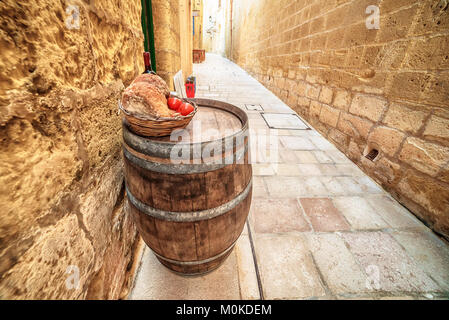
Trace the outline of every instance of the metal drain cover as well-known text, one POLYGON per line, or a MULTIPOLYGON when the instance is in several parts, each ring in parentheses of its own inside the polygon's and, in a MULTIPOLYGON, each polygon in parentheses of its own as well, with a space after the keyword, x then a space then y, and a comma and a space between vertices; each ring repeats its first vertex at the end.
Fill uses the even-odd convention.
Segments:
POLYGON ((252 111, 263 111, 263 107, 259 104, 245 104, 246 109, 252 111))
POLYGON ((269 127, 273 129, 284 129, 301 130, 305 130, 310 129, 301 119, 298 115, 294 114, 270 113, 261 113, 262 116, 266 122, 269 127))

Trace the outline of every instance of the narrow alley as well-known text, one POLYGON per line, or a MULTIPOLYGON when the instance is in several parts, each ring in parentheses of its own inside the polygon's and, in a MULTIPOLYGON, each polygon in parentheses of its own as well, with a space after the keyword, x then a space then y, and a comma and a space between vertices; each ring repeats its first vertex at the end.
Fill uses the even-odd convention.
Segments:
POLYGON ((146 247, 130 299, 364 299, 430 299, 447 298, 449 290, 449 245, 438 237, 405 208, 384 191, 343 154, 327 141, 278 98, 234 63, 216 54, 207 54, 204 64, 194 64, 194 73, 198 80, 197 97, 221 100, 236 105, 248 113, 250 124, 253 161, 253 199, 248 222, 233 252, 220 268, 207 275, 195 277, 179 277, 160 264, 151 250, 146 247), (270 143, 270 135, 275 137, 275 147, 270 143))
MULTIPOLYGON (((0 300, 116 300, 135 305, 134 300, 154 300, 141 305, 168 316, 207 315, 185 311, 186 304, 202 312, 213 305, 233 305, 239 318, 241 305, 267 307, 261 315, 276 315, 309 306, 313 312, 322 310, 306 300, 378 300, 415 300, 407 303, 422 309, 416 300, 449 300, 449 0, 129 0, 125 1, 69 0, 15 1, 0 1, 0 265, 0 300)), ((346 316, 348 306, 338 303, 346 316)))

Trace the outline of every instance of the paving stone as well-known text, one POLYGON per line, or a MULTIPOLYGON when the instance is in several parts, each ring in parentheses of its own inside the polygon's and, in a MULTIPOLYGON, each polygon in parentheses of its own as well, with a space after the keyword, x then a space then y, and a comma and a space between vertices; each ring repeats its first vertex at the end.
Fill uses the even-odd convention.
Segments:
POLYGON ((302 236, 298 235, 265 235, 257 234, 255 237, 255 246, 256 254, 259 266, 263 291, 265 299, 295 299, 325 296, 325 292, 318 273, 302 236))
POLYGON ((389 226, 381 217, 377 215, 375 211, 364 198, 360 197, 338 197, 333 199, 334 204, 339 211, 345 216, 347 221, 351 224, 352 228, 357 229, 379 229, 388 228, 389 226))
POLYGON ((304 151, 300 150, 302 151, 294 151, 294 153, 297 159, 298 159, 298 163, 318 163, 317 159, 312 151, 304 151))
POLYGON ((336 150, 336 147, 333 145, 328 141, 322 137, 320 136, 313 136, 309 138, 315 146, 316 146, 321 150, 336 150))
POLYGON ((337 164, 335 165, 339 173, 339 174, 343 175, 354 176, 362 176, 366 174, 361 170, 354 164, 337 164))
POLYGON ((300 202, 313 227, 314 231, 319 231, 324 232, 328 231, 349 230, 350 226, 349 225, 341 214, 333 204, 331 198, 300 198, 300 202))
POLYGON ((323 184, 326 188, 328 192, 329 195, 337 196, 338 195, 343 195, 347 192, 346 191, 342 185, 337 181, 337 177, 331 176, 324 176, 320 177, 320 179, 323 184))
POLYGON ((269 127, 273 128, 284 129, 307 129, 308 127, 298 116, 293 114, 289 114, 263 113, 262 116, 266 121, 269 127))
POLYGON ((322 173, 318 164, 310 164, 304 163, 306 164, 301 164, 297 165, 300 171, 301 175, 321 175, 322 173))
POLYGON ((337 176, 347 176, 354 177, 363 176, 366 174, 360 170, 355 164, 336 164, 334 165, 335 171, 334 175, 337 176))
POLYGON ((305 196, 324 196, 328 193, 326 188, 319 177, 307 177, 303 179, 302 187, 303 189, 302 195, 305 196))
POLYGON ((252 251, 250 241, 248 235, 242 234, 238 240, 235 247, 235 253, 237 261, 238 269, 238 274, 241 299, 247 300, 251 300, 260 299, 259 289, 258 284, 252 251))
POLYGON ((281 136, 280 139, 283 145, 287 148, 293 150, 312 150, 317 149, 317 147, 313 145, 311 141, 306 138, 302 137, 290 136, 281 136))
POLYGON ((304 187, 302 184, 303 179, 299 177, 281 177, 275 176, 273 177, 264 177, 268 191, 270 196, 275 197, 282 197, 293 198, 304 194, 304 187))
POLYGON ((285 163, 291 164, 292 163, 298 163, 299 160, 298 159, 295 154, 296 151, 284 148, 279 148, 279 158, 280 162, 285 163))
POLYGON ((260 199, 252 204, 251 209, 254 222, 254 228, 257 233, 278 233, 294 231, 309 231, 310 227, 304 218, 300 207, 296 199, 260 199))
POLYGON ((326 152, 322 151, 314 151, 313 153, 315 157, 319 163, 325 163, 329 164, 330 163, 334 163, 334 161, 326 152))
POLYGON ((414 259, 425 272, 439 284, 441 288, 447 292, 449 292, 449 249, 447 243, 439 238, 429 230, 430 231, 414 232, 394 232, 392 235, 405 249, 410 256, 414 259))
POLYGON ((318 234, 316 233, 307 235, 310 250, 319 269, 324 278, 325 282, 333 294, 354 293, 359 293, 367 291, 366 284, 366 275, 364 271, 360 269, 355 259, 345 245, 343 240, 336 234, 318 234))
POLYGON ((299 164, 287 164, 281 163, 276 165, 276 174, 280 176, 298 176, 302 174, 303 173, 302 171, 298 165, 299 164))
POLYGON ((337 176, 339 177, 335 177, 335 180, 342 186, 344 193, 349 195, 354 194, 360 194, 364 193, 364 186, 359 184, 356 180, 351 177, 343 176, 337 176))
POLYGON ((260 128, 264 129, 268 129, 268 127, 266 123, 263 119, 250 119, 248 120, 249 128, 254 129, 260 129, 260 128))
POLYGON ((340 163, 345 164, 352 163, 343 153, 338 150, 327 150, 326 153, 335 163, 340 163))
POLYGON ((322 174, 322 175, 329 176, 338 176, 342 175, 340 171, 338 169, 337 165, 333 164, 318 164, 319 168, 322 174))
POLYGON ((412 215, 409 211, 394 200, 385 195, 371 195, 366 198, 367 200, 375 210, 377 214, 381 216, 391 227, 396 228, 425 228, 423 224, 412 215))
POLYGON ((280 102, 276 102, 272 103, 264 102, 262 106, 263 106, 265 112, 287 113, 289 114, 293 111, 281 101, 280 102))
POLYGON ((361 187, 363 191, 363 192, 370 193, 383 193, 383 190, 374 182, 368 177, 366 176, 363 176, 359 177, 354 177, 354 179, 361 187))
POLYGON ((251 163, 276 163, 280 161, 280 155, 281 151, 279 150, 280 146, 277 143, 277 139, 272 138, 272 141, 270 141, 270 138, 265 135, 259 135, 255 136, 251 136, 250 141, 250 159, 251 163))
MULTIPOLYGON (((316 137, 316 136, 320 137, 320 134, 314 130, 289 130, 289 135, 296 136, 301 136, 310 138, 311 137, 316 137)), ((305 122, 303 118, 302 120, 305 122)))
POLYGON ((246 112, 246 113, 248 117, 248 119, 257 119, 255 120, 259 119, 258 120, 262 119, 263 121, 261 114, 258 112, 246 112))
POLYGON ((216 299, 220 300, 225 299, 240 299, 238 272, 237 263, 235 252, 232 252, 223 264, 215 271, 202 276, 192 277, 181 276, 172 272, 160 263, 150 249, 146 248, 143 258, 139 273, 136 279, 135 287, 130 298, 134 300, 157 300, 161 299, 172 300, 189 300, 216 299))
POLYGON ((343 233, 342 236, 349 246, 350 251, 353 253, 359 263, 368 275, 369 281, 373 290, 389 291, 422 292, 432 292, 440 290, 436 283, 423 272, 418 266, 406 253, 396 241, 391 236, 384 232, 377 231, 375 232, 365 232, 343 233), (378 280, 376 285, 376 278, 378 280))
POLYGON ((291 133, 295 130, 279 129, 270 129, 270 132, 276 133, 277 135, 282 136, 290 136, 295 135, 291 133))
POLYGON ((252 192, 253 196, 258 197, 267 197, 268 195, 267 189, 266 188, 265 183, 262 177, 253 176, 253 188, 252 192))
POLYGON ((269 163, 267 164, 252 164, 253 174, 253 175, 258 176, 264 176, 275 175, 276 173, 275 168, 278 165, 269 163))

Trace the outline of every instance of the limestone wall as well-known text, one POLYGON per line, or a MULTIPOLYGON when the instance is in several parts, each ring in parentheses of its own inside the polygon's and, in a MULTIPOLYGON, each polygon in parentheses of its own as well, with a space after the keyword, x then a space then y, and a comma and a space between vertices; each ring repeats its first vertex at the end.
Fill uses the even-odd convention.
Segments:
POLYGON ((230 10, 230 0, 207 0, 207 3, 203 3, 203 46, 206 51, 219 54, 224 56, 226 52, 226 30, 230 27, 227 14, 230 10))
POLYGON ((179 0, 179 4, 180 10, 179 18, 181 27, 178 41, 180 46, 181 70, 182 70, 184 79, 185 79, 193 73, 193 39, 192 30, 193 26, 192 19, 192 5, 190 0, 179 0))
POLYGON ((192 74, 192 43, 193 39, 192 34, 192 15, 191 13, 192 7, 189 0, 152 0, 153 18, 155 38, 155 44, 157 72, 169 85, 172 91, 174 90, 173 83, 173 77, 179 70, 183 69, 184 78, 192 74), (183 27, 179 27, 182 23, 183 27))
POLYGON ((76 11, 70 11, 69 2, 52 0, 34 1, 7 1, 0 2, 0 163, 0 298, 31 298, 35 299, 52 298, 107 298, 114 299, 126 296, 130 284, 129 275, 135 266, 133 257, 139 244, 134 225, 123 209, 124 201, 122 163, 120 152, 121 140, 121 123, 117 111, 117 102, 121 92, 143 68, 143 36, 140 23, 141 9, 140 0, 124 1, 69 1, 79 9, 79 20, 77 25, 76 11))
POLYGON ((195 11, 198 15, 194 17, 194 21, 193 48, 196 49, 203 49, 203 0, 194 0, 192 4, 192 11, 195 11))
MULTIPOLYGON (((233 19, 232 58, 301 115, 359 166, 419 217, 439 232, 449 238, 449 10, 447 1, 431 0, 287 0, 233 0, 233 19), (369 5, 376 5, 380 10, 379 29, 368 29, 365 22, 374 11, 366 11, 369 5), (364 156, 372 149, 377 149, 380 153, 373 162, 364 156)), ((375 19, 368 24, 375 26, 375 19)))

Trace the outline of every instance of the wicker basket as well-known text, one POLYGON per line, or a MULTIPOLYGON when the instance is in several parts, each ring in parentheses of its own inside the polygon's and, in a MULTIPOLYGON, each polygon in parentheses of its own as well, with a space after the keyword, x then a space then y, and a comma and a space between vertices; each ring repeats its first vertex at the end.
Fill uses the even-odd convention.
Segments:
POLYGON ((165 117, 155 118, 148 115, 134 114, 125 110, 122 105, 120 99, 118 102, 119 108, 123 113, 132 131, 137 134, 142 136, 153 137, 166 136, 170 135, 173 130, 185 128, 190 122, 197 111, 198 107, 197 104, 189 99, 181 98, 181 101, 191 103, 195 110, 185 117, 181 115, 174 117, 165 117))

